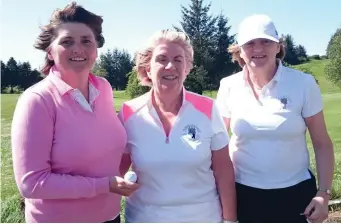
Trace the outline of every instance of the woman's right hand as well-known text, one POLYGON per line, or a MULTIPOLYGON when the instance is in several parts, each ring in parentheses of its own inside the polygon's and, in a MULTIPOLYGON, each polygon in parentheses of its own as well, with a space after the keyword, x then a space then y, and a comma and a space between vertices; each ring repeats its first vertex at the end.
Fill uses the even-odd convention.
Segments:
POLYGON ((130 196, 133 192, 139 188, 139 184, 128 181, 118 176, 117 176, 110 178, 110 192, 125 196, 130 196))

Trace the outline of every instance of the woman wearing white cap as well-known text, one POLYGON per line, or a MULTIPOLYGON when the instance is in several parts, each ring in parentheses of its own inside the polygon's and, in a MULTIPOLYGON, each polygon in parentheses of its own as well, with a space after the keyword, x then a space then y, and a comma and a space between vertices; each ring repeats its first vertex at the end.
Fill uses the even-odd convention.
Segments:
POLYGON ((328 202, 330 198, 334 164, 333 145, 328 135, 324 119, 321 93, 313 76, 284 66, 280 63, 285 54, 284 49, 272 20, 266 15, 253 15, 243 20, 239 27, 238 38, 238 44, 229 48, 234 60, 240 64, 242 71, 236 74, 222 79, 217 96, 217 104, 227 127, 232 133, 230 144, 230 153, 235 169, 237 199, 238 221, 243 222, 321 222, 328 217, 328 202), (309 161, 309 154, 306 141, 306 129, 309 130, 315 153, 318 178, 318 188, 314 176, 310 170, 309 161))

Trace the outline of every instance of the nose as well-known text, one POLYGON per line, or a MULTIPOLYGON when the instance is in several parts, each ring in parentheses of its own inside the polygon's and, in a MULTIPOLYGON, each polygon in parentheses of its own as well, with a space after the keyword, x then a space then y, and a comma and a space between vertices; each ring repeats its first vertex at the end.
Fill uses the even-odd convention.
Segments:
POLYGON ((175 69, 174 68, 174 66, 172 62, 170 62, 172 61, 168 62, 165 68, 167 70, 175 69))
POLYGON ((258 42, 256 42, 253 47, 253 51, 255 52, 259 52, 263 51, 263 44, 258 42))
POLYGON ((73 53, 78 54, 82 54, 84 51, 84 49, 81 43, 75 43, 72 50, 73 50, 73 53))

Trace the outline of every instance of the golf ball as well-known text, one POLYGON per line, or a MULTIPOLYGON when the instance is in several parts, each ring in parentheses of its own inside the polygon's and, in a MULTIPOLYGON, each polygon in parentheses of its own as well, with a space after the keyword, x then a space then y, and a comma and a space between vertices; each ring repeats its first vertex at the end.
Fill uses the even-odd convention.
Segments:
POLYGON ((131 182, 135 183, 137 181, 137 177, 136 173, 132 171, 128 171, 124 176, 124 179, 131 182))

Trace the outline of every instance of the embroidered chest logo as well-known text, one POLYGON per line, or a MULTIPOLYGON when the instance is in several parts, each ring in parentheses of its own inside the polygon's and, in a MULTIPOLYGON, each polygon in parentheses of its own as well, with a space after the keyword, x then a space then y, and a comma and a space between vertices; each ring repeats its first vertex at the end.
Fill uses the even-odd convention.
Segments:
POLYGON ((185 135, 187 139, 194 141, 198 140, 199 138, 200 140, 200 134, 199 136, 200 131, 198 127, 194 125, 188 125, 184 127, 183 132, 184 132, 183 135, 185 135))
POLYGON ((282 105, 282 109, 287 109, 289 104, 290 104, 290 99, 286 96, 282 96, 281 98, 280 96, 280 101, 282 105))

